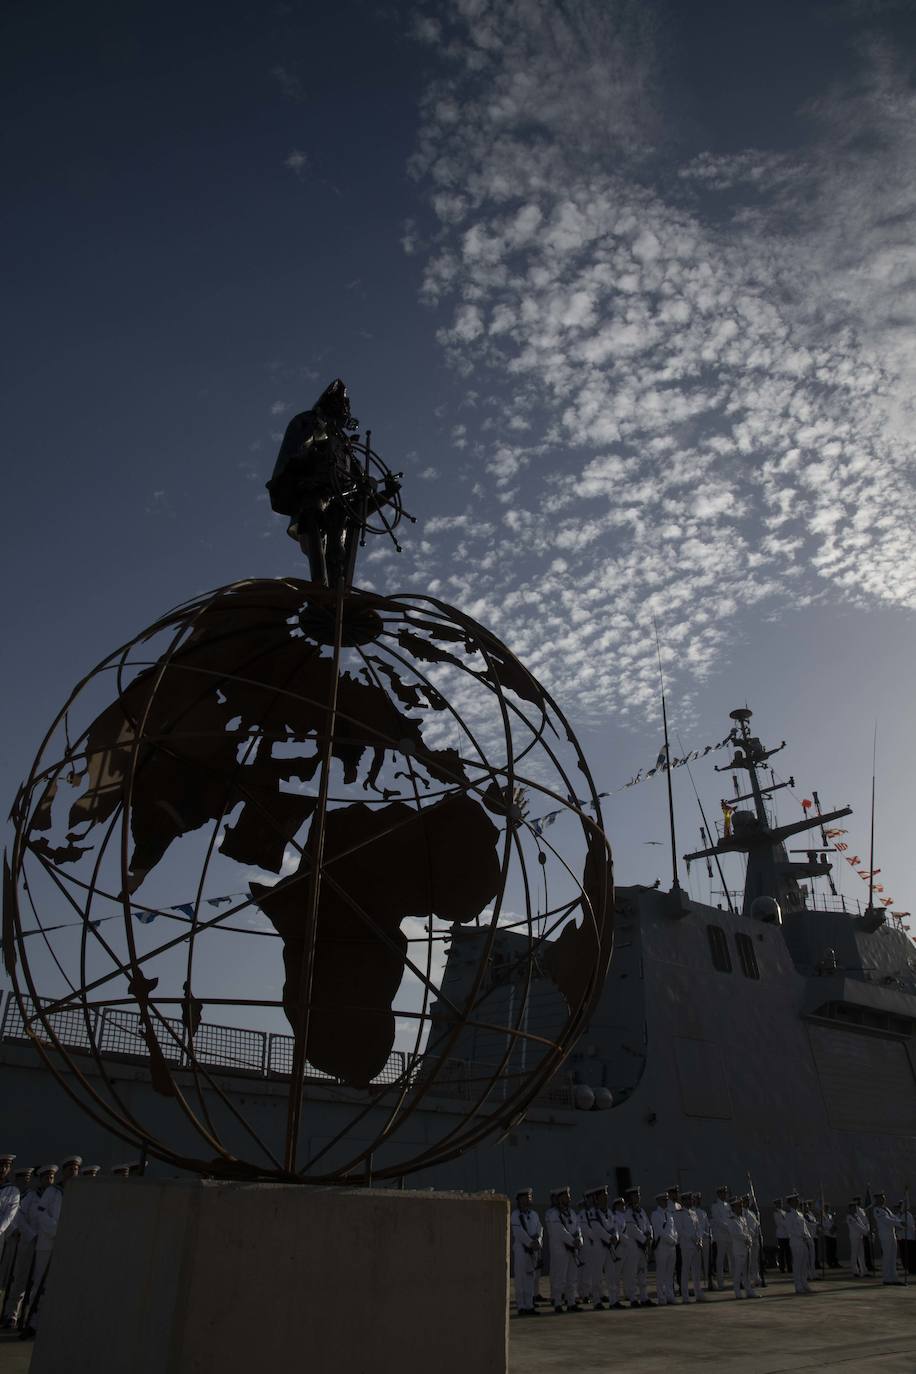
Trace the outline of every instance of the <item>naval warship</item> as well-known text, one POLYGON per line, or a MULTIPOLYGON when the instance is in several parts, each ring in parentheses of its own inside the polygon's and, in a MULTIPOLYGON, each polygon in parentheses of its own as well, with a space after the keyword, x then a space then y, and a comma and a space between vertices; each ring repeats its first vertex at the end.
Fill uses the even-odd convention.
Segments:
MULTIPOLYGON (((779 825, 772 797, 781 786, 766 766, 772 754, 752 732, 750 709, 732 711, 728 772, 747 779, 703 849, 684 857, 691 863, 746 863, 743 896, 733 899, 723 875, 721 905, 694 902, 681 887, 621 886, 615 892, 615 941, 608 973, 588 1026, 556 1077, 502 1137, 403 1181, 408 1186, 513 1192, 529 1184, 540 1199, 561 1182, 579 1189, 605 1180, 613 1195, 638 1182, 651 1191, 672 1184, 710 1192, 722 1183, 745 1190, 749 1178, 761 1200, 793 1189, 839 1203, 879 1186, 896 1198, 912 1180, 916 1153, 916 962, 908 937, 878 908, 854 911, 814 887, 831 872, 827 831, 851 809, 806 811, 801 820, 779 825), (789 848, 789 840, 813 832, 809 847, 789 848)), ((0 1063, 9 1100, 22 1106, 15 1142, 21 1155, 46 1155, 49 1141, 73 1141, 104 1162, 123 1149, 66 1097, 26 1040, 17 1003, 9 996, 0 1027, 0 1063)), ((267 1136, 284 1120, 290 1036, 203 1024, 197 1047, 233 1105, 267 1136)), ((525 1074, 537 1041, 567 1014, 547 956, 529 963, 529 938, 516 930, 499 929, 488 961, 483 1023, 513 1025, 512 1000, 524 996, 526 1037, 514 1045, 512 1069, 525 1074)), ((404 1127, 418 1156, 457 1123, 506 1051, 504 1038, 479 1028, 464 1030, 447 1072, 404 1127)), ((140 1117, 155 1122, 163 1102, 153 1091, 140 1037, 127 1012, 110 1011, 98 1042, 118 1067, 118 1088, 140 1117)), ((334 1140, 352 1113, 353 1093, 332 1080, 314 1078, 304 1084, 311 1149, 326 1147, 329 1166, 334 1163, 334 1140)), ((441 985, 442 1005, 460 1003, 478 969, 488 929, 453 926, 441 985)), ((58 1032, 76 1045, 86 1029, 75 1011, 58 1032)), ((375 1130, 371 1105, 363 1114, 367 1143, 375 1130)))

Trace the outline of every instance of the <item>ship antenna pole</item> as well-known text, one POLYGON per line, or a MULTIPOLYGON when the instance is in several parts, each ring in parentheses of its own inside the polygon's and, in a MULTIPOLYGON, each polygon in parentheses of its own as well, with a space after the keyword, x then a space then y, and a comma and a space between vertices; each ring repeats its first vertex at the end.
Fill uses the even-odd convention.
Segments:
POLYGON ((672 891, 679 890, 675 828, 670 752, 664 681, 660 651, 660 643, 657 622, 653 616, 653 623, 655 632, 661 691, 668 800, 672 871, 672 891))
POLYGON ((869 867, 869 881, 868 910, 870 914, 873 907, 874 873, 874 846, 875 824, 875 790, 877 724, 875 721, 873 740, 873 764, 871 788, 870 846, 869 867))

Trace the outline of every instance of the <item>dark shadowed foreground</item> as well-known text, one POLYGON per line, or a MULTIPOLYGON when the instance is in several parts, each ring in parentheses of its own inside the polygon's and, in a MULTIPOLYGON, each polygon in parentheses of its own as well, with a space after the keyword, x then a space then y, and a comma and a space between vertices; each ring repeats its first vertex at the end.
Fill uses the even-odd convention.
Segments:
MULTIPOLYGON (((510 1374, 605 1374, 611 1367, 632 1374, 666 1374, 672 1371, 733 1371, 737 1374, 825 1374, 867 1371, 871 1374, 912 1374, 916 1367, 916 1285, 890 1289, 841 1277, 818 1283, 813 1298, 794 1298, 790 1283, 773 1280, 761 1302, 737 1302, 728 1294, 711 1294, 708 1305, 632 1311, 586 1313, 553 1318, 547 1306, 538 1320, 513 1318, 510 1324, 510 1374)), ((0 1333, 0 1374, 27 1374, 32 1347, 0 1333)))

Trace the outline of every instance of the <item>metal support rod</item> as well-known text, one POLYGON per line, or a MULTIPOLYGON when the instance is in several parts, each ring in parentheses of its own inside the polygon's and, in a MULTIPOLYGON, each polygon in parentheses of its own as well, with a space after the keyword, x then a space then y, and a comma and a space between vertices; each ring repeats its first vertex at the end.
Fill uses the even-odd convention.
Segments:
POLYGON ((325 834, 325 827, 336 718, 342 635, 344 583, 342 578, 338 580, 336 594, 334 651, 331 675, 331 688, 327 709, 318 796, 313 825, 311 864, 303 957, 299 983, 299 1004, 293 1058, 284 1164, 288 1173, 294 1173, 302 1106, 317 935, 317 928, 325 834))

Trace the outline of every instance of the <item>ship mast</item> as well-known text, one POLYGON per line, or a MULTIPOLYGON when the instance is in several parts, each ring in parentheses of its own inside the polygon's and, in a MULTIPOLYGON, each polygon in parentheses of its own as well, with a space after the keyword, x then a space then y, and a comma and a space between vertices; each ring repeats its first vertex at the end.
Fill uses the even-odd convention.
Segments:
POLYGON ((660 683, 665 755, 665 766, 667 786, 672 873, 671 893, 678 893, 680 888, 678 870, 673 797, 671 761, 664 680, 660 650, 660 643, 657 622, 654 621, 660 683))
POLYGON ((807 862, 791 862, 786 852, 784 840, 852 813, 849 806, 783 826, 771 826, 766 812, 765 799, 781 788, 793 785, 794 781, 762 787, 757 772, 773 754, 784 747, 785 740, 775 749, 765 749, 760 740, 751 734, 750 723, 752 711, 746 707, 731 711, 730 717, 735 723, 731 736, 736 751, 733 760, 715 771, 746 770, 751 790, 730 800, 729 807, 747 801, 753 801, 754 812, 735 810, 732 816, 733 829, 712 846, 685 856, 686 861, 729 853, 746 853, 748 860, 743 906, 743 915, 751 915, 757 898, 774 898, 785 912, 805 908, 805 897, 797 882, 798 877, 824 877, 832 871, 829 862, 809 856, 807 862))
POLYGON ((868 903, 865 917, 873 917, 874 913, 873 905, 874 885, 875 859, 874 845, 875 837, 875 802, 876 780, 876 751, 877 725, 875 724, 873 739, 873 764, 871 784, 870 840, 869 861, 869 882, 868 903))

